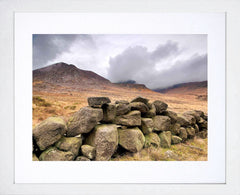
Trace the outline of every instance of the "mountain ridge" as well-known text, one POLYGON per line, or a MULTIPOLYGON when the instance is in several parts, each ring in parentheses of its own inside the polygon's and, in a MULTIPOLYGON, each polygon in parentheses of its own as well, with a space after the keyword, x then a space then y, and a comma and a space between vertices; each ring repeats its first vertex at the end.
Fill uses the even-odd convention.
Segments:
POLYGON ((191 82, 175 84, 175 85, 165 88, 161 89, 153 89, 153 91, 161 93, 176 93, 183 92, 187 93, 185 92, 190 92, 203 89, 207 89, 208 81, 201 81, 199 82, 191 82))

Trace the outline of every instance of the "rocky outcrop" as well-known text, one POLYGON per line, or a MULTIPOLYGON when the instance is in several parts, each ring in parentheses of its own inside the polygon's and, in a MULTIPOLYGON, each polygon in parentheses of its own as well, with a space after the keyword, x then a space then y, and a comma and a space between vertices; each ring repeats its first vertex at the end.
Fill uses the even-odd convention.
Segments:
POLYGON ((144 148, 154 147, 171 148, 171 144, 180 144, 197 136, 203 139, 207 138, 208 118, 206 114, 201 111, 196 110, 192 110, 182 113, 176 113, 170 110, 167 110, 168 106, 165 102, 158 100, 151 102, 147 99, 142 97, 137 97, 130 102, 123 100, 115 101, 115 103, 111 103, 110 99, 106 97, 92 97, 88 99, 89 106, 82 108, 70 116, 66 124, 64 119, 60 117, 51 117, 43 121, 33 129, 33 145, 32 150, 33 152, 32 161, 89 161, 93 160, 100 161, 106 161, 110 160, 123 152, 134 153, 140 152, 144 148))

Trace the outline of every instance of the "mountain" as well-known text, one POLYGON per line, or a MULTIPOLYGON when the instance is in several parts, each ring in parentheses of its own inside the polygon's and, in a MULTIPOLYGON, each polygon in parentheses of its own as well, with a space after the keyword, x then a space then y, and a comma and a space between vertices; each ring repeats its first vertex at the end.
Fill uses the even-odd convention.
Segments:
POLYGON ((154 91, 162 93, 173 94, 197 94, 201 95, 200 94, 204 95, 207 94, 207 81, 203 81, 201 82, 193 82, 177 84, 167 88, 161 89, 154 89, 154 91))
POLYGON ((56 91, 77 91, 84 90, 86 91, 90 89, 99 89, 122 88, 129 88, 145 90, 150 90, 145 85, 130 83, 122 83, 118 84, 112 83, 108 80, 101 76, 91 71, 85 70, 80 69, 73 65, 69 65, 63 62, 61 62, 45 67, 39 69, 33 70, 33 91, 49 91, 47 92, 56 91))
POLYGON ((69 65, 65 63, 61 62, 42 68, 33 71, 33 80, 34 82, 39 81, 43 81, 48 83, 62 85, 66 86, 73 85, 83 85, 81 86, 90 85, 95 85, 96 83, 103 84, 110 84, 110 81, 106 79, 91 71, 82 70, 73 65, 69 65))

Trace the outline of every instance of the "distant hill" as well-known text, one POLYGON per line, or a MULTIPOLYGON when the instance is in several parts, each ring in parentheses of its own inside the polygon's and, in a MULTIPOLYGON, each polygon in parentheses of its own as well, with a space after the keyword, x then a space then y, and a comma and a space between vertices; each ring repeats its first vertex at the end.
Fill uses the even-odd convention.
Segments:
POLYGON ((91 71, 79 69, 74 65, 69 65, 63 62, 60 62, 55 64, 47 66, 39 69, 33 70, 33 90, 38 91, 47 91, 49 92, 54 91, 54 92, 67 90, 68 91, 72 90, 73 91, 85 90, 94 89, 122 88, 140 89, 151 91, 144 85, 140 84, 136 84, 132 81, 120 83, 112 83, 108 80, 101 76, 91 71))
POLYGON ((193 82, 177 84, 167 88, 161 89, 154 89, 154 91, 162 93, 173 94, 203 94, 203 95, 207 94, 207 81, 203 81, 201 82, 193 82))

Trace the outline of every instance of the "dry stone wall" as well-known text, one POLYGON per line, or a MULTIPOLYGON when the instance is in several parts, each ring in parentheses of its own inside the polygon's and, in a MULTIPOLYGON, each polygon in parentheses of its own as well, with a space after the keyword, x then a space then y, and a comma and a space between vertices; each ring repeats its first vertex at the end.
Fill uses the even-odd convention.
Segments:
POLYGON ((135 153, 140 151, 144 148, 151 147, 157 147, 170 148, 172 144, 177 144, 184 142, 197 136, 204 139, 207 137, 208 117, 201 111, 197 110, 193 110, 178 114, 172 111, 167 110, 168 106, 165 102, 157 100, 151 103, 148 99, 141 97, 137 97, 130 102, 123 100, 119 100, 114 103, 107 97, 89 97, 88 102, 89 106, 82 108, 71 116, 67 122, 63 117, 50 117, 39 124, 33 129, 33 161, 87 161, 93 160, 100 161, 107 161, 114 157, 112 156, 118 153, 119 149, 130 152, 135 153))

